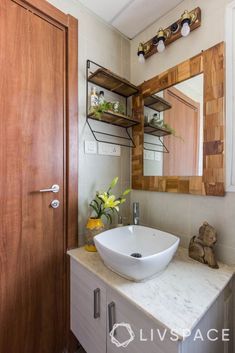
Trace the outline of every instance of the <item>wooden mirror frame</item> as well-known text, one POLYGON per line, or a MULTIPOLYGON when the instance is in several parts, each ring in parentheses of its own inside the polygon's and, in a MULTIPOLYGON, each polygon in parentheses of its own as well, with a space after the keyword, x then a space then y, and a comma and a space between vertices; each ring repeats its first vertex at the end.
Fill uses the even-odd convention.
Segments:
POLYGON ((225 128, 225 99, 224 95, 225 87, 225 66, 224 43, 222 42, 211 48, 148 80, 144 82, 140 85, 140 94, 133 97, 133 114, 141 123, 133 128, 133 137, 136 147, 132 152, 132 189, 164 192, 170 192, 203 195, 224 196, 225 192, 225 167, 224 162, 225 128), (143 154, 144 132, 144 105, 143 98, 158 92, 202 73, 204 74, 204 114, 203 153, 203 175, 186 177, 178 176, 144 176, 144 163, 143 154))

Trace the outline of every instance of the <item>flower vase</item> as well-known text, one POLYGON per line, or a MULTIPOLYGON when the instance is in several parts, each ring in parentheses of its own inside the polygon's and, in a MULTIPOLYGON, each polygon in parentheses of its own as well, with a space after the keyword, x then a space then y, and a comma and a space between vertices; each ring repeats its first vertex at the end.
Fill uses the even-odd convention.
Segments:
POLYGON ((98 218, 99 219, 93 218, 89 218, 87 223, 86 225, 85 244, 85 249, 90 252, 96 252, 97 250, 95 246, 94 239, 95 236, 100 233, 104 230, 104 225, 102 219, 98 218))

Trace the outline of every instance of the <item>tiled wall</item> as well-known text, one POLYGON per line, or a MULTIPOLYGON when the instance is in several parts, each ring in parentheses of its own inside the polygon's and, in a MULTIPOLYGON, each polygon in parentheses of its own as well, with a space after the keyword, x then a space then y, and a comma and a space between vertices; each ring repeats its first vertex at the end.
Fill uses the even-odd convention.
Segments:
MULTIPOLYGON (((130 75, 130 42, 116 31, 102 22, 99 18, 88 12, 78 1, 72 0, 49 0, 49 2, 64 12, 72 15, 79 19, 79 230, 80 244, 82 244, 85 224, 89 215, 88 204, 91 200, 96 190, 101 190, 106 188, 110 182, 115 176, 119 176, 119 187, 115 190, 117 194, 122 190, 130 186, 130 151, 126 148, 122 148, 121 153, 121 157, 116 157, 86 154, 84 152, 84 140, 94 141, 85 120, 86 88, 85 84, 86 64, 87 59, 92 60, 112 70, 116 73, 128 79, 130 75)), ((128 218, 130 206, 129 201, 122 207, 122 213, 128 218)))
MULTIPOLYGON (((225 0, 185 0, 179 4, 176 8, 163 17, 131 41, 131 78, 134 83, 138 84, 198 53, 202 50, 210 47, 221 41, 225 40, 225 8, 229 1, 225 0), (190 10, 200 5, 202 12, 202 26, 190 34, 187 38, 183 38, 171 44, 163 53, 154 55, 146 61, 145 65, 138 65, 136 52, 139 42, 144 42, 154 36, 159 27, 165 27, 174 22, 182 13, 186 9, 190 10)), ((189 241, 190 237, 196 234, 201 223, 206 220, 218 229, 218 237, 217 252, 220 259, 226 262, 235 264, 235 193, 229 193, 223 198, 213 197, 182 195, 177 195, 169 193, 162 193, 139 191, 134 191, 132 194, 132 201, 140 201, 141 209, 141 222, 154 227, 177 234, 181 237, 183 245, 187 246, 189 241)))

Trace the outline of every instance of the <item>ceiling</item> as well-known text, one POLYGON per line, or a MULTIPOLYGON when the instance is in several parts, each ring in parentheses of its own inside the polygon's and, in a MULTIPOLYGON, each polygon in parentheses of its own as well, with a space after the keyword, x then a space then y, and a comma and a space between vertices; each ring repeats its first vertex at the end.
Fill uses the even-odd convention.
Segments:
POLYGON ((79 0, 83 5, 100 17, 109 24, 113 26, 127 37, 131 39, 141 32, 150 25, 169 11, 178 5, 183 0, 100 0, 96 1, 92 0, 79 0))

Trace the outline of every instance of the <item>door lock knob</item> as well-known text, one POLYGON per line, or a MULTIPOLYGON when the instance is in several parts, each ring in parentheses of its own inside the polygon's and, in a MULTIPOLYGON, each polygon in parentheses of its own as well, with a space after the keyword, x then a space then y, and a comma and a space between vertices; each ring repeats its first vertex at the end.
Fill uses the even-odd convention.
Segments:
POLYGON ((60 203, 59 200, 55 200, 51 201, 51 204, 50 204, 53 209, 54 207, 54 209, 59 207, 60 203))

